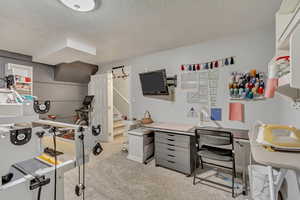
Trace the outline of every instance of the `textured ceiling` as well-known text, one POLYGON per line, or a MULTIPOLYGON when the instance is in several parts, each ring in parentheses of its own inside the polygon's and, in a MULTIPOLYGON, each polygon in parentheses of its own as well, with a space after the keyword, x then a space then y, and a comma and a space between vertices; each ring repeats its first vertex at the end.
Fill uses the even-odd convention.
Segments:
POLYGON ((97 54, 94 58, 95 63, 105 63, 161 50, 187 45, 239 33, 243 33, 264 27, 274 25, 275 13, 279 8, 281 0, 103 0, 99 9, 89 13, 79 13, 65 7, 56 0, 1 0, 0 7, 0 49, 7 50, 34 56, 57 42, 70 38, 80 41, 97 48, 97 54))

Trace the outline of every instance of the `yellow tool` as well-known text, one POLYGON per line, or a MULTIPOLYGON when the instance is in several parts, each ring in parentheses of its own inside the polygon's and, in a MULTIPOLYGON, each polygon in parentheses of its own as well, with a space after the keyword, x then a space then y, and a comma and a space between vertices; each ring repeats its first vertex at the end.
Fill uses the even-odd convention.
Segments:
MULTIPOLYGON (((55 159, 54 158, 44 154, 41 155, 36 158, 40 158, 39 159, 44 161, 53 165, 55 165, 55 159)), ((61 164, 61 162, 59 161, 57 161, 56 164, 57 165, 61 164)))
POLYGON ((257 139, 257 142, 267 147, 267 149, 268 149, 272 148, 273 150, 294 151, 300 151, 300 130, 292 126, 276 125, 274 125, 264 124, 260 126, 257 139))

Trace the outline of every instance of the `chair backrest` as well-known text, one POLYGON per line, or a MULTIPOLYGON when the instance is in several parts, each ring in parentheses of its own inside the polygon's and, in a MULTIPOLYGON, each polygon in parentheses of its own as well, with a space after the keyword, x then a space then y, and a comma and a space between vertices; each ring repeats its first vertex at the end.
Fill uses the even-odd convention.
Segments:
POLYGON ((220 146, 233 144, 233 138, 231 133, 229 132, 220 131, 210 130, 201 129, 197 128, 199 129, 195 129, 195 134, 198 147, 202 146, 203 144, 220 146))

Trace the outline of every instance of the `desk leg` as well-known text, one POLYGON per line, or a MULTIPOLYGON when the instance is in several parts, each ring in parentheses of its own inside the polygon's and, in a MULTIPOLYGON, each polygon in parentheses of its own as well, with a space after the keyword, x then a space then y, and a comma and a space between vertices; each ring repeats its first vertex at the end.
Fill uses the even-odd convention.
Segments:
POLYGON ((288 170, 286 169, 280 169, 280 170, 275 183, 275 199, 277 200, 279 191, 280 191, 281 187, 283 182, 286 177, 287 173, 288 170))
POLYGON ((295 171, 296 175, 296 178, 299 190, 300 192, 300 172, 299 171, 295 171))
POLYGON ((275 197, 274 183, 273 170, 272 166, 268 166, 267 169, 268 167, 268 174, 269 182, 270 196, 270 200, 276 200, 275 197))
POLYGON ((243 195, 247 195, 248 191, 247 176, 247 172, 248 168, 246 160, 247 157, 247 153, 249 152, 245 151, 244 152, 244 158, 243 167, 242 174, 243 190, 243 195))
POLYGON ((244 165, 244 168, 242 172, 242 176, 243 188, 243 195, 247 195, 248 185, 247 186, 246 172, 247 167, 248 166, 244 165))

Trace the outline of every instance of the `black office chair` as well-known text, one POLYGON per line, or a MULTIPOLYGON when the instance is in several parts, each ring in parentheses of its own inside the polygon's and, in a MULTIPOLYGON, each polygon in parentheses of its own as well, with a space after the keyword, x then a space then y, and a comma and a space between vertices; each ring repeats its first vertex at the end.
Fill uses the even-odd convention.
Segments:
POLYGON ((196 157, 195 168, 193 182, 194 186, 196 183, 196 179, 199 179, 200 181, 212 183, 220 186, 232 189, 232 197, 235 198, 235 192, 234 188, 236 175, 235 161, 234 148, 233 137, 231 133, 220 131, 216 131, 204 130, 199 128, 195 130, 195 132, 197 147, 196 157), (232 179, 232 187, 223 184, 206 179, 205 178, 197 177, 196 172, 197 170, 198 160, 200 161, 200 165, 203 170, 204 164, 220 168, 226 169, 231 171, 232 179), (217 161, 218 164, 210 162, 204 161, 204 159, 208 159, 211 161, 217 161), (232 163, 232 167, 225 166, 225 163, 232 163), (224 148, 225 144, 226 146, 230 145, 230 149, 224 148), (219 164, 224 162, 224 165, 219 164))

